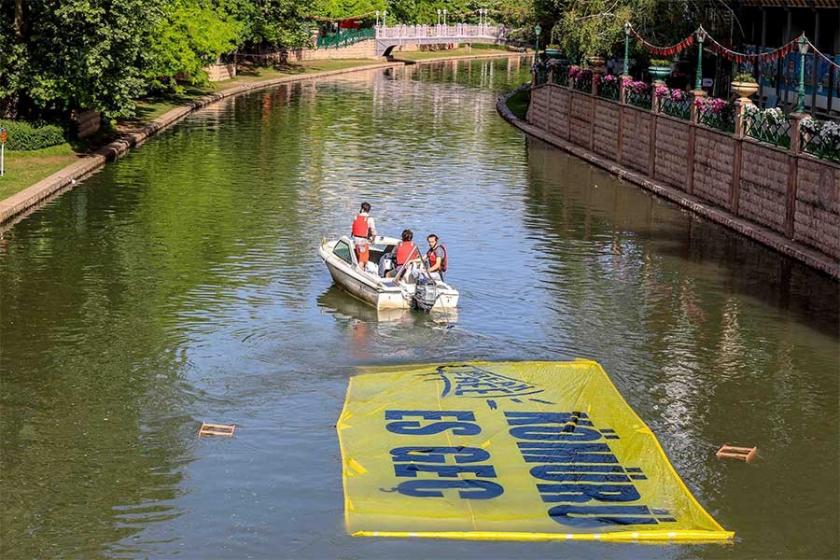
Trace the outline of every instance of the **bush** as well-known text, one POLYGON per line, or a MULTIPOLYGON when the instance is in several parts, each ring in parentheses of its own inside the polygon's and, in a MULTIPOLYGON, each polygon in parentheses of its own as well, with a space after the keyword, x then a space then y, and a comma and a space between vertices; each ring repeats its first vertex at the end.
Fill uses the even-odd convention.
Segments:
POLYGON ((64 143, 66 138, 64 129, 60 126, 40 121, 33 122, 17 120, 12 121, 6 120, 0 120, 0 127, 6 128, 8 135, 6 149, 13 151, 30 151, 64 143))
POLYGON ((734 76, 732 81, 735 82, 752 83, 756 83, 754 76, 750 73, 739 73, 734 76))

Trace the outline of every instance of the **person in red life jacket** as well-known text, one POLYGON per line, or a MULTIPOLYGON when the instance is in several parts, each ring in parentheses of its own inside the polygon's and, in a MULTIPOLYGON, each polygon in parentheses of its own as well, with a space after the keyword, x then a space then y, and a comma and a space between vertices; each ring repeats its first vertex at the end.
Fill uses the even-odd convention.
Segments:
POLYGON ((447 252, 445 246, 439 242, 439 237, 433 233, 428 235, 427 239, 429 246, 426 257, 429 272, 433 278, 442 281, 444 280, 444 273, 446 272, 448 264, 447 252))
POLYGON ((394 260, 396 267, 392 274, 400 273, 403 266, 412 261, 420 259, 420 251, 416 244, 413 243, 413 232, 407 229, 402 232, 401 239, 403 240, 395 246, 394 253, 394 260))
POLYGON ((364 202, 361 205, 360 211, 352 223, 351 233, 354 243, 354 248, 359 265, 363 270, 369 259, 369 242, 376 234, 374 219, 369 214, 371 207, 370 203, 364 202))

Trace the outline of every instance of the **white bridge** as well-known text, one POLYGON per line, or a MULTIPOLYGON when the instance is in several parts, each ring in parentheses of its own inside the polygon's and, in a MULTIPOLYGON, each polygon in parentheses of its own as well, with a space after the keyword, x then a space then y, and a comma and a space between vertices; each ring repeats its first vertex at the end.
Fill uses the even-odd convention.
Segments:
POLYGON ((505 42, 505 30, 504 26, 481 24, 457 24, 453 25, 401 25, 389 27, 377 25, 375 37, 377 56, 388 56, 393 48, 397 46, 412 44, 425 45, 435 44, 488 43, 501 44, 505 42))

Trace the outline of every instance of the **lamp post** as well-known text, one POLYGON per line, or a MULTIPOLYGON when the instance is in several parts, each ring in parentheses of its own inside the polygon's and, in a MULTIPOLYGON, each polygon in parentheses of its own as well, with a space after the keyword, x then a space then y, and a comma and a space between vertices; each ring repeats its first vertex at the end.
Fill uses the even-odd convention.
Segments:
POLYGON ((383 10, 382 15, 382 26, 385 27, 387 26, 386 20, 387 16, 387 10, 383 10))
POLYGON ((443 11, 443 23, 445 27, 447 24, 447 13, 448 13, 446 8, 444 8, 443 11))
POLYGON ((441 22, 441 13, 442 15, 441 9, 437 9, 437 25, 440 26, 441 22))
POLYGON ((629 76, 629 40, 631 33, 631 24, 627 21, 624 26, 625 36, 624 54, 623 69, 623 75, 629 76))
POLYGON ((796 112, 800 113, 804 113, 804 106, 805 90, 804 83, 805 61, 805 56, 809 48, 808 42, 803 32, 798 41, 798 48, 800 56, 799 73, 799 83, 798 87, 796 112))
POLYGON ((698 57, 696 74, 695 87, 696 90, 702 90, 702 65, 703 43, 707 35, 705 31, 702 26, 697 30, 698 52, 698 57))
POLYGON ((539 23, 537 23, 534 28, 535 34, 535 60, 538 60, 539 50, 539 42, 540 36, 542 29, 539 23))
POLYGON ((380 19, 380 13, 378 10, 375 12, 376 16, 376 27, 378 28, 380 24, 379 17, 380 19))

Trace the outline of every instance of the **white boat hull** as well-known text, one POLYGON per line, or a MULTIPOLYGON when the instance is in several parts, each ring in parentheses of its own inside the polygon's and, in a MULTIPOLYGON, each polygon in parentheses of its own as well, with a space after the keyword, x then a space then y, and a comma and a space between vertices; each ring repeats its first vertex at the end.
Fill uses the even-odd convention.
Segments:
MULTIPOLYGON (((362 271, 355 263, 355 255, 353 264, 348 263, 334 254, 333 249, 338 241, 325 241, 319 249, 319 254, 324 261, 335 283, 353 296, 378 309, 410 309, 416 285, 403 282, 397 283, 392 279, 384 278, 362 271)), ((446 283, 438 283, 438 297, 432 310, 457 308, 460 293, 446 283)))

